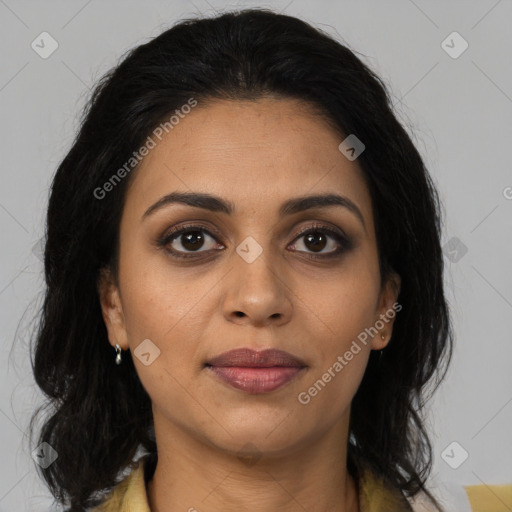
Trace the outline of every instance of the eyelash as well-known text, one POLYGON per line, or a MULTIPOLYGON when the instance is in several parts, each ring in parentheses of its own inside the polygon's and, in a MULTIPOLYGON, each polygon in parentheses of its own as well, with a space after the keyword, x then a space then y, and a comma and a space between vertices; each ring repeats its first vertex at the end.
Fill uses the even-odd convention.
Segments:
MULTIPOLYGON (((336 230, 324 225, 316 224, 300 231, 294 239, 294 242, 300 238, 312 233, 320 233, 330 235, 340 246, 336 250, 324 255, 318 255, 299 251, 311 260, 323 260, 339 256, 344 252, 352 248, 352 243, 347 237, 336 230)), ((166 233, 156 241, 158 247, 163 247, 168 254, 176 258, 199 258, 198 254, 208 251, 202 251, 190 253, 181 253, 171 249, 167 249, 166 246, 183 234, 192 231, 199 231, 207 234, 215 239, 215 236, 211 233, 209 229, 204 226, 195 224, 190 224, 172 230, 166 233)))

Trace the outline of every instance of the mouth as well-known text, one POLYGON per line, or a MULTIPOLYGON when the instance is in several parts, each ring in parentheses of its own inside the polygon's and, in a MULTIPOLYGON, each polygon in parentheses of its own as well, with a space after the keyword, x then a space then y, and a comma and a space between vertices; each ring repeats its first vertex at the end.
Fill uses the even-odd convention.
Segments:
POLYGON ((290 353, 276 349, 270 349, 259 351, 247 348, 241 348, 225 352, 207 361, 205 366, 226 367, 266 368, 275 367, 291 367, 300 368, 306 366, 305 362, 290 353))
POLYGON ((245 348, 228 351, 205 362, 205 368, 213 375, 233 388, 252 394, 268 393, 285 385, 307 369, 305 362, 290 353, 276 349, 269 349, 262 351, 257 351, 245 348))

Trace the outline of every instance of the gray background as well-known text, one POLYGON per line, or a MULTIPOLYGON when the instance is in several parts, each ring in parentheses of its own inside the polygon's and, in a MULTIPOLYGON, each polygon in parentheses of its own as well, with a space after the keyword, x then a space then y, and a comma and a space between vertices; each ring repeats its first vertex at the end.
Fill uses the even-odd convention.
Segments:
MULTIPOLYGON (((439 188, 445 206, 446 284, 456 335, 456 345, 452 368, 432 401, 428 417, 436 456, 430 485, 457 512, 468 510, 462 485, 511 483, 512 479, 512 338, 512 246, 512 179, 510 151, 512 130, 511 36, 512 4, 511 0, 451 1, 400 0, 381 2, 284 0, 272 3, 204 1, 33 1, 0 0, 1 63, 0 68, 1 152, 0 225, 2 230, 0 284, 1 351, 0 356, 0 511, 48 511, 51 501, 34 470, 26 433, 28 418, 41 398, 32 380, 27 347, 33 317, 40 305, 43 282, 40 246, 49 184, 57 166, 70 147, 78 125, 78 117, 93 84, 126 50, 153 37, 182 17, 242 6, 269 6, 300 17, 329 32, 356 51, 389 84, 400 118, 408 127, 439 188), (44 30, 50 33, 60 46, 51 56, 43 60, 30 46, 44 30), (441 44, 455 30, 470 44, 465 52, 453 59, 441 44), (461 461, 462 448, 470 457, 455 470, 446 462, 461 461)), ((457 54, 462 48, 461 40, 451 37, 446 42, 457 54)))

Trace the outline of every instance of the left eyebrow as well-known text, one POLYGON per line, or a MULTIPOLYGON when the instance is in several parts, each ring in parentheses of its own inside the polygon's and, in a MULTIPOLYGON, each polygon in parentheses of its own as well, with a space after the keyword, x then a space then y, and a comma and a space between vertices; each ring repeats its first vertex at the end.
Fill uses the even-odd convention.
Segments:
MULTIPOLYGON (((164 196, 146 210, 142 216, 141 221, 145 220, 149 216, 168 205, 177 203, 199 208, 206 209, 213 212, 220 212, 230 215, 236 210, 233 203, 211 194, 191 192, 173 192, 164 196)), ((358 218, 366 231, 366 226, 364 218, 359 208, 349 198, 336 194, 320 194, 293 198, 283 203, 279 210, 280 216, 291 215, 305 211, 310 209, 330 207, 334 206, 346 208, 358 218)))

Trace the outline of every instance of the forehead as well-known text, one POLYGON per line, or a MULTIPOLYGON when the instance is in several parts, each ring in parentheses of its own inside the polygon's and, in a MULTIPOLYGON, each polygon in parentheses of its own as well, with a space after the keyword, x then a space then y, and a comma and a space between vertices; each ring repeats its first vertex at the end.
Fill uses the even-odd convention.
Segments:
POLYGON ((144 158, 134 176, 125 204, 141 215, 148 206, 165 194, 178 190, 210 193, 224 197, 236 205, 236 210, 275 207, 276 212, 280 204, 291 197, 311 194, 336 192, 348 197, 357 204, 369 223, 371 216, 371 201, 361 169, 356 161, 350 161, 337 149, 344 136, 332 127, 308 105, 293 99, 266 98, 253 101, 234 101, 220 100, 201 105, 201 102, 159 138, 151 135, 156 144, 144 158))

